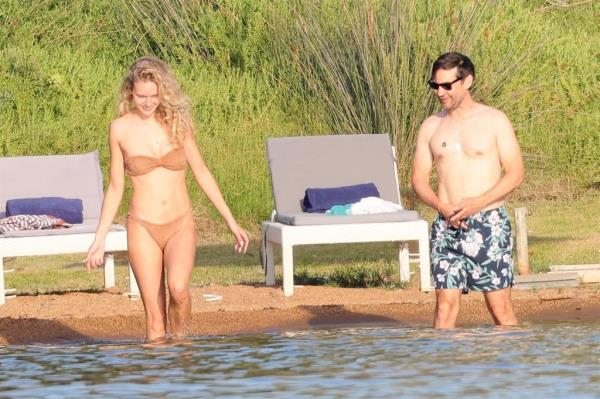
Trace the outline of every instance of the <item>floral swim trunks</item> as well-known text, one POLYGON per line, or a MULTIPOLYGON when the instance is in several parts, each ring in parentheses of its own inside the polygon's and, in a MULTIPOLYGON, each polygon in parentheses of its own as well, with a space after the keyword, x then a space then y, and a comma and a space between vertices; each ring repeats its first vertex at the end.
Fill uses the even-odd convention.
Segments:
POLYGON ((513 241, 507 209, 503 206, 495 209, 479 212, 464 219, 468 227, 464 228, 455 228, 449 225, 443 216, 439 215, 433 222, 431 232, 431 265, 436 289, 462 289, 465 293, 471 290, 489 292, 513 286, 513 262, 512 255, 513 241))

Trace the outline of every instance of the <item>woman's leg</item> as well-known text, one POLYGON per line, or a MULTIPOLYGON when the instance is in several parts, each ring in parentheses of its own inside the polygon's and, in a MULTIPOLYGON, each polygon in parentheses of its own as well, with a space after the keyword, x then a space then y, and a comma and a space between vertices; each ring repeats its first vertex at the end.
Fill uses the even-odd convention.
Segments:
POLYGON ((180 337, 185 336, 191 312, 191 302, 189 284, 191 273, 194 265, 196 250, 195 229, 193 215, 191 212, 182 222, 181 228, 169 238, 164 251, 165 266, 167 271, 167 282, 169 293, 169 297, 168 316, 170 324, 170 331, 173 336, 180 337))
POLYGON ((147 340, 152 341, 166 336, 166 326, 167 322, 166 313, 166 304, 164 274, 163 263, 163 253, 158 245, 146 229, 140 224, 129 217, 127 225, 128 245, 128 254, 130 263, 140 289, 146 315, 146 330, 147 340))

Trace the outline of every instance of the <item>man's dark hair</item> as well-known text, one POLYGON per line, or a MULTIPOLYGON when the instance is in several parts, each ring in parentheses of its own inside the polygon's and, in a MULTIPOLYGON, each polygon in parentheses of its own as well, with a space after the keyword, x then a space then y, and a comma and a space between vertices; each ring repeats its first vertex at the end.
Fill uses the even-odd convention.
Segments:
POLYGON ((462 79, 471 74, 475 79, 475 67, 471 60, 466 56, 460 53, 456 52, 447 52, 438 57, 433 64, 432 69, 431 76, 433 77, 437 70, 441 69, 448 70, 457 67, 457 77, 462 79))

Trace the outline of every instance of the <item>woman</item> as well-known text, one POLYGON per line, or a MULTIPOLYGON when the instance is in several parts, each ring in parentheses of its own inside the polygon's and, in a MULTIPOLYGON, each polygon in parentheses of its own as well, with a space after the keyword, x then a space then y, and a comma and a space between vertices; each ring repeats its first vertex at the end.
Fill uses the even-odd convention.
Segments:
POLYGON ((104 246, 105 238, 119 207, 124 189, 125 172, 131 176, 133 192, 127 220, 128 257, 140 289, 146 315, 147 340, 154 341, 165 337, 167 329, 167 313, 170 324, 170 333, 176 337, 184 336, 191 309, 189 281, 195 259, 195 226, 185 179, 185 170, 188 164, 198 184, 223 217, 236 239, 236 251, 245 253, 249 243, 248 235, 236 222, 224 200, 215 179, 207 168, 196 145, 189 100, 183 94, 174 76, 165 63, 155 57, 145 57, 133 62, 121 87, 118 107, 119 117, 111 122, 109 130, 110 162, 110 182, 104 198, 99 225, 85 262, 88 270, 101 266, 104 261, 104 246), (169 294, 168 313, 166 302, 165 269, 169 294))

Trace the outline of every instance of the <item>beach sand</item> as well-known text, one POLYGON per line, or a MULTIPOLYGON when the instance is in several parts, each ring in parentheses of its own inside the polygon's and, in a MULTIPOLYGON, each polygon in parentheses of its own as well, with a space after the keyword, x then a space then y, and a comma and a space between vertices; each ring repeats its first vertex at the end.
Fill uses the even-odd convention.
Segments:
MULTIPOLYGON (((284 297, 280 287, 237 285, 233 286, 212 286, 192 289, 192 318, 189 328, 191 336, 214 336, 364 325, 419 326, 431 326, 435 304, 435 293, 423 293, 413 288, 401 290, 341 288, 314 286, 296 287, 293 297, 284 297), (222 299, 208 302, 204 295, 219 295, 222 299)), ((0 306, 0 344, 56 343, 77 340, 143 340, 145 335, 143 306, 141 300, 132 300, 118 292, 87 293, 79 292, 55 295, 19 296, 0 306)), ((520 322, 555 322, 585 320, 600 320, 600 285, 596 284, 576 288, 548 289, 533 291, 512 290, 515 309, 520 322)), ((482 294, 472 292, 462 298, 458 326, 491 325, 493 322, 486 309, 482 294)))

